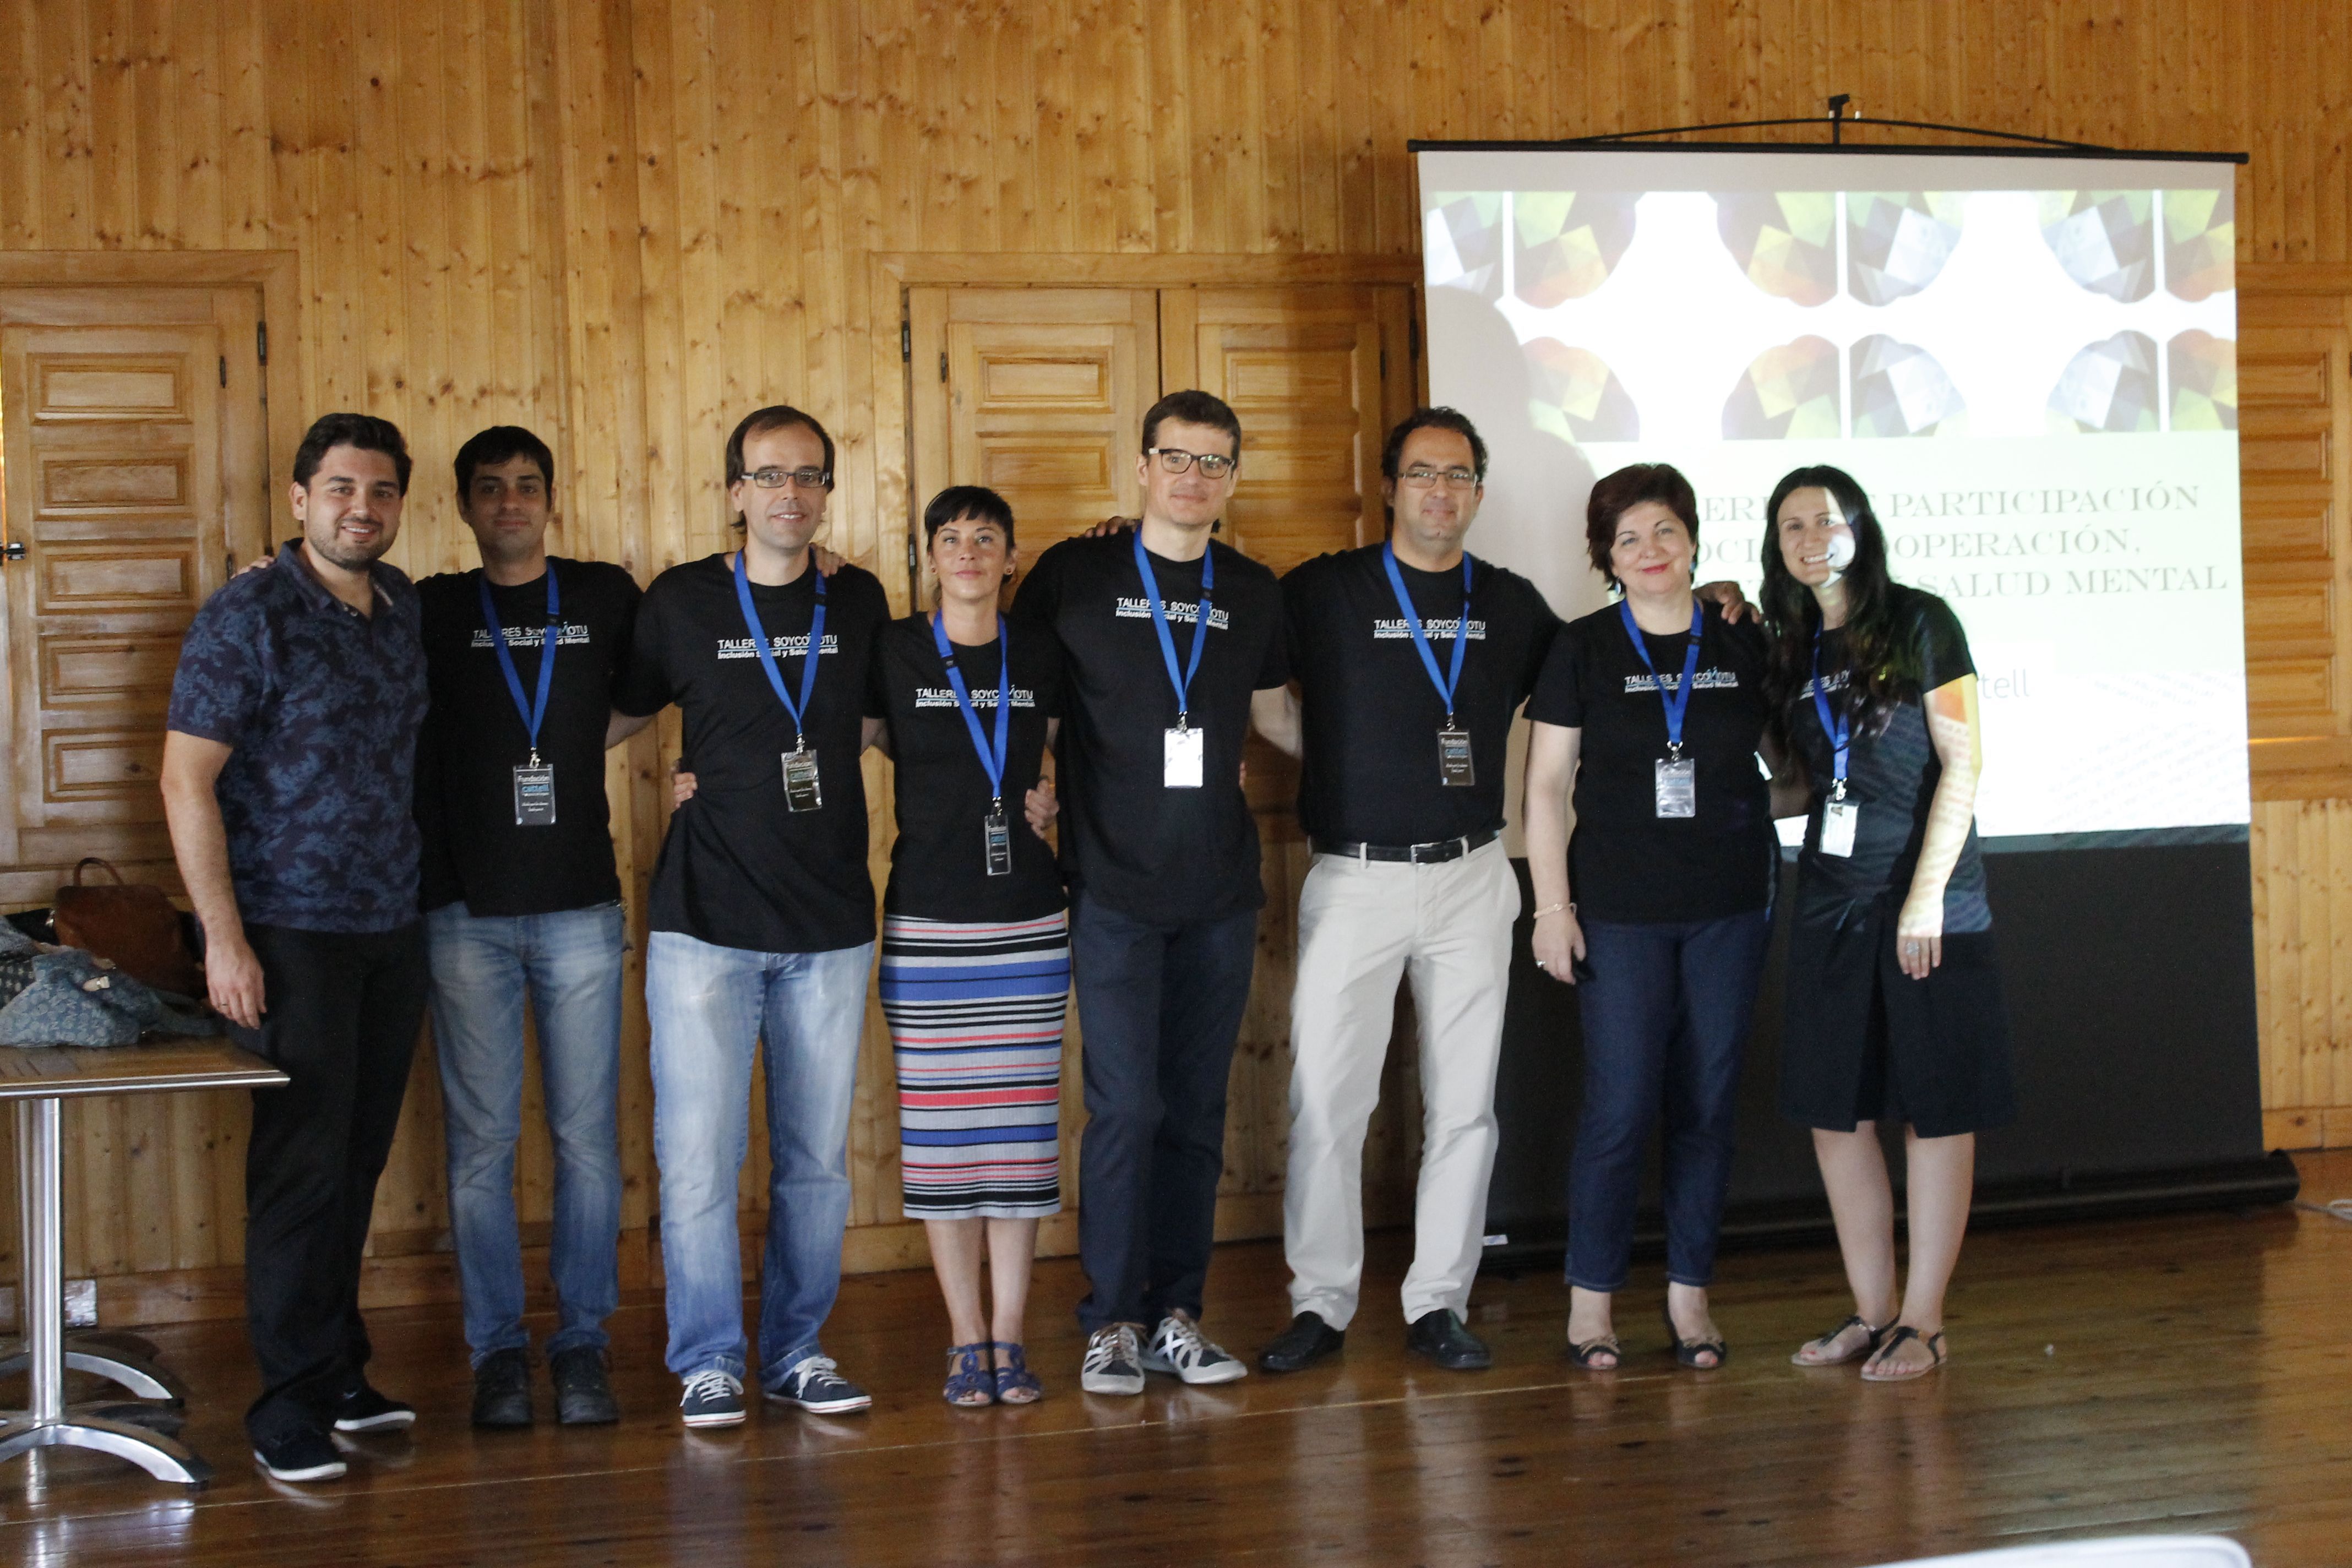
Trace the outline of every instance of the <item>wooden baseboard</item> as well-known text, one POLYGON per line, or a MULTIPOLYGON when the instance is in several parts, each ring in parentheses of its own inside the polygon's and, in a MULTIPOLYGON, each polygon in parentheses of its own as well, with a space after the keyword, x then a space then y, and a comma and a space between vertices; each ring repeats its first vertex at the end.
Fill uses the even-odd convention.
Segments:
POLYGON ((2352 1147, 2352 1106, 2294 1108, 2263 1111, 2263 1141, 2265 1149, 2294 1152, 2352 1147))

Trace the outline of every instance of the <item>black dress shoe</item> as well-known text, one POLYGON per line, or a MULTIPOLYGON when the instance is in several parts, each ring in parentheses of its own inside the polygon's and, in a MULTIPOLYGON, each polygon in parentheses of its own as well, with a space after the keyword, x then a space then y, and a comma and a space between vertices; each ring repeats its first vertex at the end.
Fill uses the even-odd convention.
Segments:
POLYGON ((551 1377, 556 1395, 559 1423, 568 1426, 613 1424, 619 1419, 618 1405, 611 1387, 604 1352, 593 1346, 579 1346, 559 1352, 550 1358, 551 1377))
POLYGON ((528 1352, 519 1347, 492 1352, 476 1369, 471 1420, 474 1426, 488 1428, 529 1427, 533 1423, 528 1352))
POLYGON ((1259 1352, 1258 1366, 1264 1373, 1281 1373, 1299 1371, 1328 1356, 1339 1352, 1344 1344, 1345 1331, 1330 1328, 1318 1313, 1303 1312, 1297 1315, 1288 1328, 1259 1352))
POLYGON ((1491 1352, 1485 1342, 1468 1331, 1451 1310, 1440 1309, 1427 1312, 1410 1325, 1406 1338, 1406 1349, 1447 1370, 1483 1370, 1491 1366, 1491 1352))

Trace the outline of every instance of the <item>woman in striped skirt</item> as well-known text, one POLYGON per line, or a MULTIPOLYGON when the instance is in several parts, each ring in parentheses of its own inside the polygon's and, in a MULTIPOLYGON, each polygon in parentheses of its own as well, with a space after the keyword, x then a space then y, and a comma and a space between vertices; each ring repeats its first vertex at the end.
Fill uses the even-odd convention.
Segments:
POLYGON ((999 494, 978 487, 953 487, 932 500, 923 517, 929 561, 940 585, 938 609, 894 622, 878 640, 870 674, 868 714, 884 721, 895 771, 898 832, 885 905, 879 992, 893 1038, 900 1108, 901 1173, 906 1215, 924 1220, 954 1340, 945 1395, 954 1405, 1033 1402, 1043 1391, 1024 1359, 1023 1325, 1038 1218, 1058 1211, 1058 1093, 1070 963, 1065 892, 1052 849, 1040 835, 1053 807, 1041 769, 1059 708, 1059 654, 1050 630, 1004 624, 999 594, 1015 569, 1013 514, 999 494), (984 1253, 994 1297, 983 1312, 981 1277, 984 1253))

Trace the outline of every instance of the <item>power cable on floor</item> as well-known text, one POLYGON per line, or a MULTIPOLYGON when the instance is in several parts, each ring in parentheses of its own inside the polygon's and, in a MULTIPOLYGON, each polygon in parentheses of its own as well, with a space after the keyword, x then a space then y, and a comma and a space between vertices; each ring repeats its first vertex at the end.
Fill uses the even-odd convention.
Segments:
POLYGON ((2352 1224, 2352 1198, 2336 1198, 2324 1205, 2299 1200, 2295 1202, 2294 1206, 2352 1224))

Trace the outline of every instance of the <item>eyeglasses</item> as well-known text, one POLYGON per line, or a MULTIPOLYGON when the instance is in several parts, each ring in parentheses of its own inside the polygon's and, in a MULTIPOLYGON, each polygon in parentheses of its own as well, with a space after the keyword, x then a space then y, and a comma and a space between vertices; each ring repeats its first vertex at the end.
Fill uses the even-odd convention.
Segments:
POLYGON ((1414 489, 1429 489, 1442 481, 1446 488, 1456 489, 1472 488, 1479 482, 1477 475, 1469 469, 1458 467, 1439 470, 1422 466, 1405 468, 1400 476, 1401 482, 1414 489))
POLYGON ((1203 476, 1213 479, 1223 478, 1237 467, 1238 458, 1211 454, 1194 454, 1181 449, 1155 447, 1147 449, 1144 456, 1156 458, 1162 470, 1172 475, 1182 474, 1196 464, 1203 476))
POLYGON ((783 489, 788 480, 803 489, 823 489, 830 487, 832 477, 828 470, 813 467, 790 469, 771 467, 750 472, 743 476, 759 488, 765 489, 783 489))

